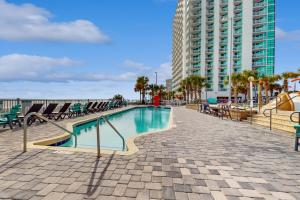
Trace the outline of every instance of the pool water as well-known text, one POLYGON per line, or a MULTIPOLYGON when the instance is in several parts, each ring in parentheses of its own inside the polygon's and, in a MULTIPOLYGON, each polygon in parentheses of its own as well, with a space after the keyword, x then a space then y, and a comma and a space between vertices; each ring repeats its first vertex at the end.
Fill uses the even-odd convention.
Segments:
MULTIPOLYGON (((108 120, 113 124, 123 137, 126 139, 132 136, 144 134, 148 132, 157 131, 168 128, 170 119, 170 109, 161 107, 156 108, 154 107, 143 107, 139 108, 135 108, 120 112, 107 116, 108 120)), ((96 148, 96 120, 88 123, 75 127, 73 131, 77 136, 77 147, 90 148, 96 148)), ((111 127, 104 122, 104 120, 100 120, 100 140, 101 148, 109 149, 114 150, 122 150, 122 141, 120 137, 115 133, 111 127)), ((74 147, 75 143, 74 136, 71 137, 71 138, 63 142, 58 146, 65 147, 74 147)))

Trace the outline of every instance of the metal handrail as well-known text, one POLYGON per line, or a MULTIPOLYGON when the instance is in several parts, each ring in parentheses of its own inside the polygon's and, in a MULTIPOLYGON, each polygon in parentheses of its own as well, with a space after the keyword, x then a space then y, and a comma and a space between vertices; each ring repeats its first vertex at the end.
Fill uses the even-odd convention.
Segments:
POLYGON ((282 103, 282 98, 280 97, 279 96, 280 100, 279 105, 277 102, 277 97, 276 100, 276 106, 272 108, 268 109, 265 109, 263 113, 263 114, 265 117, 269 117, 270 119, 270 124, 269 126, 271 131, 272 129, 272 112, 275 108, 276 110, 276 114, 279 107, 280 106, 283 104, 288 102, 292 100, 297 97, 298 97, 300 96, 295 96, 291 98, 289 96, 288 100, 287 100, 283 102, 282 103), (267 111, 269 111, 269 115, 266 114, 267 111))
POLYGON ((104 119, 104 120, 116 133, 122 140, 123 145, 122 146, 122 150, 124 151, 127 147, 125 139, 116 128, 107 118, 105 115, 102 115, 98 117, 97 120, 97 136, 99 131, 100 133, 100 120, 103 119, 104 119))
POLYGON ((290 116, 290 118, 291 122, 298 123, 299 126, 300 124, 300 111, 295 111, 297 112, 293 112, 290 116), (293 119, 293 115, 296 115, 294 114, 298 114, 298 121, 296 121, 293 119))
MULTIPOLYGON (((27 150, 27 135, 28 123, 28 119, 29 119, 34 116, 51 124, 74 136, 75 138, 75 149, 77 146, 77 135, 49 119, 46 118, 40 114, 36 113, 30 113, 24 117, 24 126, 23 145, 23 152, 26 152, 27 150)), ((97 139, 97 157, 100 157, 101 150, 100 149, 100 120, 103 119, 117 134, 122 140, 123 146, 123 152, 127 147, 125 139, 115 127, 115 126, 110 123, 106 116, 102 115, 97 117, 97 133, 96 131, 97 139)))
MULTIPOLYGON (((29 119, 34 116, 51 124, 74 136, 75 138, 75 149, 77 146, 77 135, 63 127, 56 123, 51 120, 50 120, 46 118, 40 114, 33 112, 35 113, 29 113, 29 114, 25 116, 24 121, 24 127, 23 144, 23 152, 26 152, 27 150, 27 135, 28 123, 28 119, 29 119)), ((100 157, 100 132, 97 132, 97 157, 100 157)))

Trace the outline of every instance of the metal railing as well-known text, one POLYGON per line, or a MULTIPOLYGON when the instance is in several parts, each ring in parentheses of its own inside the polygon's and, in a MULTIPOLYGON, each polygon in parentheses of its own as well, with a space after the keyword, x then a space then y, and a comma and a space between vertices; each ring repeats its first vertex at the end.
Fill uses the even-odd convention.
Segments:
MULTIPOLYGON (((74 136, 75 142, 75 148, 77 148, 77 135, 49 119, 45 117, 40 114, 36 113, 30 113, 24 117, 24 126, 23 145, 23 152, 27 152, 27 142, 28 124, 28 120, 32 118, 33 117, 35 117, 42 120, 47 122, 59 128, 73 136, 74 136)), ((100 144, 100 120, 103 119, 117 134, 122 140, 123 146, 122 144, 122 148, 123 152, 127 147, 126 144, 125 139, 115 127, 115 126, 110 123, 106 116, 102 115, 100 116, 98 116, 96 120, 97 124, 96 126, 97 128, 96 134, 97 138, 97 157, 100 158, 101 151, 100 144)))
MULTIPOLYGON (((298 123, 299 126, 300 124, 300 111, 295 111, 297 112, 293 112, 290 116, 290 118, 291 122, 298 123), (293 117, 295 115, 298 114, 298 121, 294 120, 293 117)), ((299 144, 300 135, 300 131, 299 133, 300 129, 299 128, 295 126, 296 131, 295 138, 295 148, 294 146, 295 151, 298 151, 300 143, 299 144)))
POLYGON ((19 98, 15 99, 0 99, 0 111, 7 111, 12 107, 18 104, 21 105, 22 105, 22 113, 24 114, 29 109, 32 104, 36 103, 40 103, 44 104, 44 107, 46 107, 51 103, 56 103, 60 104, 69 103, 79 103, 84 104, 90 102, 95 102, 108 101, 108 99, 22 99, 19 98))
POLYGON ((270 118, 269 123, 270 130, 272 130, 272 118, 273 110, 276 110, 276 114, 278 111, 279 106, 281 106, 281 105, 291 101, 295 98, 299 96, 295 96, 291 98, 290 96, 286 101, 282 102, 282 98, 281 97, 279 103, 277 103, 277 97, 276 100, 276 106, 272 108, 268 109, 265 109, 263 113, 263 114, 265 117, 269 117, 270 118), (269 115, 267 115, 267 111, 269 111, 269 115))
POLYGON ((290 116, 290 118, 291 122, 298 123, 299 126, 300 124, 300 111, 295 111, 297 112, 293 112, 290 116), (298 121, 294 120, 293 117, 295 115, 298 114, 298 121))
MULTIPOLYGON (((103 116, 99 116, 97 119, 97 132, 99 131, 100 133, 100 120, 103 119, 104 119, 104 120, 115 132, 121 139, 122 141, 122 148, 123 152, 127 147, 126 144, 125 139, 115 127, 115 126, 111 124, 111 123, 107 118, 106 116, 102 115, 103 116)), ((98 133, 97 134, 98 136, 98 133)))

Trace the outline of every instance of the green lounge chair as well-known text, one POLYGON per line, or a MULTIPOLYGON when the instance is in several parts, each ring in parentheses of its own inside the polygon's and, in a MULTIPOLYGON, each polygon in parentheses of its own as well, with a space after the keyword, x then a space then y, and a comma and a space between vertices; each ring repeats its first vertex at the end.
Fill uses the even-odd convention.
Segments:
POLYGON ((72 105, 70 109, 69 115, 68 117, 70 118, 74 116, 76 117, 80 115, 81 115, 82 111, 81 109, 82 105, 79 103, 75 103, 77 104, 72 105))
POLYGON ((13 129, 13 125, 16 124, 18 124, 21 128, 21 123, 18 117, 18 115, 21 109, 21 106, 19 105, 15 105, 17 106, 12 107, 10 111, 8 113, 4 113, 0 114, 0 125, 4 125, 3 126, 5 129, 6 125, 9 125, 10 129, 13 129))

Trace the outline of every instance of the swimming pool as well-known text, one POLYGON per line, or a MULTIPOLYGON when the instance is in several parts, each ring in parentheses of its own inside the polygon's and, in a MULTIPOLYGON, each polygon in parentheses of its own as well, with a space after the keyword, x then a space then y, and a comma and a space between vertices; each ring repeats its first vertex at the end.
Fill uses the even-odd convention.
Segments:
MULTIPOLYGON (((108 120, 112 123, 125 139, 150 132, 157 131, 169 128, 170 117, 170 113, 171 109, 169 108, 157 107, 159 108, 151 107, 138 107, 112 114, 107 116, 108 120)), ((73 131, 77 136, 77 147, 88 148, 96 148, 96 121, 92 121, 87 123, 76 126, 73 131)), ((123 144, 121 139, 104 120, 100 120, 100 140, 101 148, 113 150, 122 150, 122 144, 123 144)), ((72 137, 66 140, 56 144, 56 146, 65 147, 74 147, 75 143, 75 139, 73 135, 72 137)))

